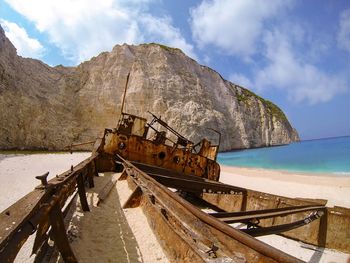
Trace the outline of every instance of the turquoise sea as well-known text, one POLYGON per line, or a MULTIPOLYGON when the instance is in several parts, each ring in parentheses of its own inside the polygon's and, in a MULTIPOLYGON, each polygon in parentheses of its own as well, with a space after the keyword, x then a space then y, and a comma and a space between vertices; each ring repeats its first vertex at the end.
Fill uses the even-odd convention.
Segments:
POLYGON ((350 136, 341 137, 302 141, 283 146, 272 147, 229 152, 219 153, 218 158, 218 163, 229 166, 250 167, 282 170, 295 172, 310 173, 323 173, 332 174, 340 176, 350 176, 350 136))

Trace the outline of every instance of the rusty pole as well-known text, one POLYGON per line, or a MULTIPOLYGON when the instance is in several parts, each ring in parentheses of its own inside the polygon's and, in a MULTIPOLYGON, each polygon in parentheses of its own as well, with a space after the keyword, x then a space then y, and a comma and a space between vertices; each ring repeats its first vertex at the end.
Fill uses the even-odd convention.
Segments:
POLYGON ((130 72, 129 72, 127 76, 125 87, 123 98, 122 103, 121 110, 121 114, 122 116, 123 112, 125 101, 126 93, 129 80, 130 72))

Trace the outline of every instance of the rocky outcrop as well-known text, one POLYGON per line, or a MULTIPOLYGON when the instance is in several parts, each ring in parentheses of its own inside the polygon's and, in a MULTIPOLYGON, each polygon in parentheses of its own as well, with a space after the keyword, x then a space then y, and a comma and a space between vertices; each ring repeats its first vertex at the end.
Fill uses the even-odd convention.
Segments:
POLYGON ((5 36, 0 26, 0 149, 42 149, 59 150, 72 143, 88 141, 98 137, 105 127, 115 127, 121 110, 121 100, 127 75, 130 71, 130 78, 126 98, 126 112, 143 116, 149 118, 148 110, 161 117, 183 135, 196 142, 203 136, 215 141, 218 136, 206 128, 212 128, 222 132, 221 150, 237 149, 285 144, 298 140, 298 134, 292 127, 283 113, 276 105, 259 97, 251 92, 224 79, 215 71, 198 63, 185 55, 182 51, 156 44, 147 44, 136 46, 129 45, 115 46, 111 52, 105 52, 76 67, 48 66, 40 61, 17 56, 15 48, 5 36))

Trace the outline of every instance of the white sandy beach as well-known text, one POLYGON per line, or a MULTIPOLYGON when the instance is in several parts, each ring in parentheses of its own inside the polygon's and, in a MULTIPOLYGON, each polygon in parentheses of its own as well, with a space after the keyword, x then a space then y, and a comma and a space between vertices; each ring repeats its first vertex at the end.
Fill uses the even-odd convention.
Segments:
POLYGON ((71 153, 45 154, 32 154, 28 155, 16 154, 12 154, 8 155, 0 154, 0 180, 1 184, 0 199, 0 211, 4 210, 7 207, 18 200, 26 194, 34 189, 38 185, 40 185, 40 181, 34 178, 36 176, 41 175, 49 171, 49 179, 70 169, 71 165, 76 165, 91 155, 90 152, 71 153))
MULTIPOLYGON (((350 177, 332 177, 325 175, 320 176, 314 175, 291 174, 284 172, 259 169, 254 169, 230 167, 225 167, 221 166, 221 177, 220 181, 230 184, 255 190, 292 197, 302 197, 328 199, 328 206, 341 206, 350 207, 350 177)), ((35 187, 39 183, 34 177, 49 171, 51 176, 53 176, 69 169, 71 165, 75 165, 90 155, 90 153, 74 153, 73 155, 67 154, 45 154, 23 155, 0 155, 0 178, 1 182, 0 189, 0 209, 3 210, 35 187)), ((326 249, 308 248, 303 248, 304 244, 283 238, 279 236, 273 235, 260 238, 262 241, 272 245, 306 261, 311 262, 348 262, 350 255, 326 249)), ((150 235, 147 231, 145 218, 141 219, 143 214, 140 209, 129 209, 124 212, 138 243, 142 256, 143 262, 165 262, 167 261, 159 245, 154 238, 148 238, 150 235), (141 250, 152 251, 154 258, 148 258, 147 253, 141 250), (150 244, 148 239, 152 239, 150 244)), ((32 262, 33 258, 29 258, 29 252, 31 248, 30 243, 25 245, 15 262, 32 262)), ((127 198, 129 193, 124 183, 117 182, 116 189, 122 202, 127 198)), ((116 196, 112 193, 111 197, 116 196)), ((104 211, 103 207, 99 210, 104 211)), ((101 217, 100 220, 106 220, 101 217)))
POLYGON ((307 198, 324 199, 328 200, 327 206, 331 207, 336 206, 341 206, 350 208, 350 176, 338 176, 323 174, 314 175, 306 174, 285 172, 285 171, 238 167, 222 166, 221 164, 221 172, 220 181, 225 183, 250 189, 263 192, 295 198, 298 197, 307 198))
MULTIPOLYGON (((335 176, 324 174, 314 175, 290 173, 285 171, 224 166, 221 165, 221 170, 220 181, 224 183, 246 188, 253 190, 294 198, 299 197, 321 199, 327 199, 328 201, 326 205, 330 207, 337 206, 341 206, 350 208, 350 176, 335 176)), ((350 255, 329 249, 322 249, 311 246, 276 235, 270 235, 268 236, 258 237, 258 239, 281 250, 307 262, 315 263, 318 262, 350 262, 350 255)))
POLYGON ((90 209, 90 212, 85 213, 81 211, 78 200, 77 203, 77 210, 74 214, 68 232, 73 233, 71 246, 79 262, 122 262, 167 263, 168 261, 154 234, 148 224, 146 216, 143 213, 141 207, 126 209, 121 208, 133 191, 128 188, 127 181, 118 181, 114 188, 110 192, 107 199, 98 204, 98 194, 106 183, 113 177, 119 178, 122 173, 100 173, 98 178, 95 178, 95 187, 91 189, 87 189, 87 198, 90 209))

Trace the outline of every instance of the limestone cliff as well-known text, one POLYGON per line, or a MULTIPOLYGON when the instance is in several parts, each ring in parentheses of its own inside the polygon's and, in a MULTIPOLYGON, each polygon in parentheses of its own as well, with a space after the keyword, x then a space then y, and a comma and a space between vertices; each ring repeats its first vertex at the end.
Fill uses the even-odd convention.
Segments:
POLYGON ((110 52, 105 52, 76 67, 48 66, 40 61, 17 56, 15 48, 5 36, 0 26, 0 149, 43 149, 58 150, 67 145, 91 140, 99 136, 105 127, 115 127, 119 116, 121 100, 127 75, 130 71, 130 79, 126 97, 126 112, 143 116, 149 119, 148 110, 160 116, 183 135, 196 142, 203 136, 215 141, 217 135, 206 128, 213 128, 222 132, 221 150, 225 150, 285 144, 298 139, 298 134, 292 127, 283 113, 276 105, 259 97, 247 90, 225 80, 215 71, 198 63, 185 55, 182 51, 155 44, 147 44, 136 46, 118 45, 110 52))

